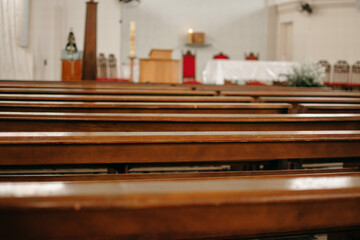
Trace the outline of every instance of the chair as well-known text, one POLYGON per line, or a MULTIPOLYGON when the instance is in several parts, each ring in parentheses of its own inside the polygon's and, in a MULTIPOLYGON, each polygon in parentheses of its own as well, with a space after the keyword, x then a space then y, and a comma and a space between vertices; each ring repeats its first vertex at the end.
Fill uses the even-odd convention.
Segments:
POLYGON ((195 80, 196 76, 196 56, 189 51, 187 51, 186 54, 183 54, 183 84, 201 84, 201 83, 195 80))
POLYGON ((323 82, 324 82, 325 85, 330 85, 331 79, 331 66, 328 61, 324 60, 320 60, 318 64, 323 67, 325 68, 325 74, 326 74, 323 82))
POLYGON ((256 55, 252 52, 251 51, 249 55, 248 56, 245 52, 245 59, 248 61, 258 61, 259 59, 259 54, 256 54, 256 55))
POLYGON ((221 52, 219 53, 213 57, 213 59, 218 60, 224 60, 229 59, 229 57, 223 53, 221 52))
POLYGON ((360 87, 360 61, 357 61, 352 67, 350 83, 347 85, 350 87, 360 87))
POLYGON ((338 61, 334 66, 334 70, 333 77, 331 82, 331 86, 338 87, 342 87, 346 86, 349 82, 350 72, 350 65, 345 61, 338 61))

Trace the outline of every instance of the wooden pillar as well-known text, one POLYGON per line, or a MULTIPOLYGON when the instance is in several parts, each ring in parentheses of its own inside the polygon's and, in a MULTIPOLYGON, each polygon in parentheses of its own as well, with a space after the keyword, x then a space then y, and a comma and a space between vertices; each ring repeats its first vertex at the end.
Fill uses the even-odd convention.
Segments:
POLYGON ((82 80, 96 80, 97 76, 97 51, 96 47, 97 43, 97 3, 94 2, 94 0, 90 0, 87 4, 86 22, 84 50, 83 63, 82 80))

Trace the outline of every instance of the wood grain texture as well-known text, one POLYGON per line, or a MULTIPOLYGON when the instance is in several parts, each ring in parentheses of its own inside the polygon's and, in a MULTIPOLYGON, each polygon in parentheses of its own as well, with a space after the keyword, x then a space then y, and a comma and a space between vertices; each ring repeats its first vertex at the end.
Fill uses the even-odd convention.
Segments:
POLYGON ((264 113, 268 114, 283 113, 287 113, 291 108, 291 104, 275 103, 180 103, 176 102, 172 103, 162 102, 155 103, 147 102, 71 102, 51 101, 47 102, 37 101, 0 101, 0 111, 15 111, 20 112, 24 111, 39 112, 81 112, 126 113, 264 113))
POLYGON ((173 95, 184 96, 212 96, 216 95, 216 91, 198 91, 175 89, 177 88, 164 90, 150 89, 145 89, 147 88, 141 89, 94 89, 72 88, 22 88, 0 88, 0 93, 20 93, 25 94, 29 93, 40 94, 101 94, 124 95, 160 95, 169 96, 173 95))
POLYGON ((298 97, 259 97, 259 102, 281 103, 360 103, 360 98, 348 97, 298 97))
POLYGON ((63 132, 68 131, 81 132, 112 131, 123 132, 180 131, 289 131, 312 130, 360 130, 360 114, 257 114, 155 114, 98 113, 65 113, 19 112, 0 112, 0 131, 37 131, 41 132, 48 131, 56 131, 63 132))
POLYGON ((171 132, 146 133, 142 132, 125 133, 111 132, 97 133, 93 132, 79 133, 62 132, 56 133, 37 133, 33 132, 23 133, 0 133, 0 165, 4 166, 35 165, 98 164, 117 164, 144 163, 148 164, 161 163, 203 163, 215 162, 219 163, 240 162, 256 162, 285 159, 322 159, 330 162, 339 157, 344 161, 355 158, 360 156, 360 151, 358 147, 360 142, 360 131, 312 131, 290 132, 284 131, 282 132, 171 132))
POLYGON ((250 96, 254 97, 275 96, 299 97, 360 97, 360 93, 358 92, 333 91, 250 91, 223 91, 222 90, 221 95, 226 96, 250 96))
POLYGON ((133 181, 167 181, 171 180, 176 181, 180 179, 194 180, 201 179, 232 179, 236 177, 246 178, 246 177, 250 178, 256 176, 263 176, 265 179, 273 176, 278 178, 283 176, 286 177, 289 175, 306 176, 315 176, 319 174, 330 177, 333 176, 341 176, 341 174, 349 176, 350 174, 359 175, 359 169, 355 168, 343 168, 341 169, 314 169, 280 170, 254 171, 234 171, 212 172, 192 172, 180 173, 176 172, 170 173, 150 173, 112 174, 86 174, 56 175, 4 175, 0 175, 0 182, 43 182, 62 181, 66 182, 73 181, 133 181))
POLYGON ((89 80, 96 81, 97 77, 97 3, 90 0, 87 4, 86 22, 85 31, 84 52, 83 61, 83 65, 82 80, 89 80))
POLYGON ((299 112, 304 113, 360 113, 360 104, 321 104, 316 103, 312 104, 300 104, 299 107, 299 112))
POLYGON ((249 103, 254 101, 254 99, 250 97, 232 97, 210 96, 212 97, 204 96, 145 96, 140 95, 136 96, 127 96, 105 95, 89 95, 67 94, 0 94, 0 100, 10 100, 45 101, 72 101, 95 102, 99 101, 122 102, 249 102, 249 103))
POLYGON ((117 82, 104 82, 84 81, 76 83, 74 82, 69 83, 48 81, 10 81, 0 80, 0 87, 32 87, 39 88, 37 87, 54 88, 109 88, 113 89, 134 88, 177 88, 203 90, 219 91, 226 90, 232 90, 261 91, 307 91, 311 90, 311 92, 316 91, 334 91, 330 88, 306 88, 296 87, 274 86, 253 86, 231 85, 208 85, 186 84, 187 85, 179 84, 161 84, 157 83, 145 84, 139 83, 117 82))
POLYGON ((245 238, 269 236, 295 235, 301 233, 320 233, 330 231, 352 229, 360 226, 360 175, 342 176, 294 176, 266 178, 261 177, 229 179, 216 179, 165 181, 127 182, 104 182, 94 183, 80 182, 68 183, 64 182, 42 183, 0 183, 0 221, 5 239, 85 239, 113 238, 118 239, 180 239, 245 238))

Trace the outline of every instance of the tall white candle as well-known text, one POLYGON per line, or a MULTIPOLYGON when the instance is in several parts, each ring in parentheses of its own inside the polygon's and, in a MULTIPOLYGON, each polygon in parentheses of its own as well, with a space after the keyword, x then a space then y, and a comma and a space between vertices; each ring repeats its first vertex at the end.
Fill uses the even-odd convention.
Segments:
POLYGON ((130 57, 135 57, 135 28, 136 30, 135 22, 130 22, 130 57))

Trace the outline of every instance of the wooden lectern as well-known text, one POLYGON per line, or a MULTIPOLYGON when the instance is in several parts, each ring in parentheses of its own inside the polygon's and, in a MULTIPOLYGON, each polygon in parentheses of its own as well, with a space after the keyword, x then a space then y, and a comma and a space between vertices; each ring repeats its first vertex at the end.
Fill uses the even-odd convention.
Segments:
POLYGON ((179 84, 179 60, 171 60, 172 50, 165 50, 153 49, 150 53, 149 59, 140 59, 140 83, 170 83, 179 84))

